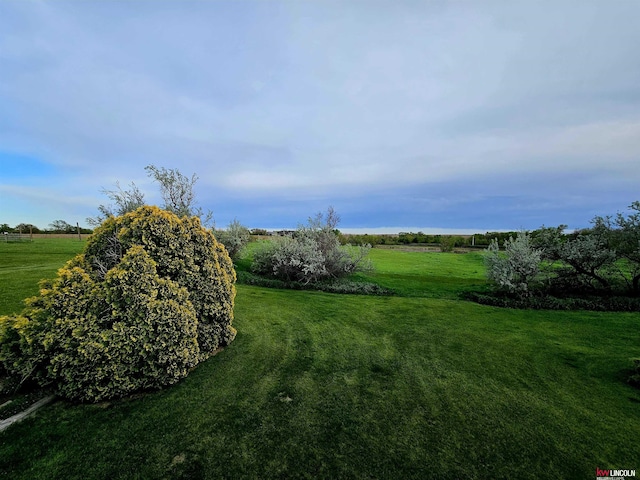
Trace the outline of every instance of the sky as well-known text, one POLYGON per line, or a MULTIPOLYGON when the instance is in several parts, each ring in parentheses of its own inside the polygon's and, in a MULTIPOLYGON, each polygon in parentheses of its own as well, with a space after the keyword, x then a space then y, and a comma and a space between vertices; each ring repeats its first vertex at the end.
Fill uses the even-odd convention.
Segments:
POLYGON ((0 0, 0 223, 30 223, 44 229, 57 218, 83 226, 109 200, 101 191, 134 182, 150 204, 161 204, 158 186, 147 176, 145 165, 179 169, 184 175, 198 174, 195 190, 199 206, 213 212, 218 229, 236 219, 250 228, 293 228, 332 205, 340 216, 342 231, 456 233, 530 229, 565 224, 572 228, 588 227, 593 216, 623 212, 640 197, 640 2, 635 0, 471 1, 244 1, 62 1, 0 0))

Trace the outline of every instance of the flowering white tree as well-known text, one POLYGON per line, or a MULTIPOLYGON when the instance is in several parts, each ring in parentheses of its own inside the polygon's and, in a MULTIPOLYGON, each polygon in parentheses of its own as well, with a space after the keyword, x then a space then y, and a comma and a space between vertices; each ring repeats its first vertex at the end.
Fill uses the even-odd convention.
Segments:
POLYGON ((357 247, 341 246, 338 237, 336 227, 340 218, 331 206, 325 215, 319 213, 315 218, 310 218, 306 226, 300 226, 292 237, 285 237, 281 239, 266 243, 254 253, 253 271, 257 273, 278 278, 289 281, 297 281, 304 284, 312 283, 322 279, 342 277, 351 273, 372 268, 367 257, 371 245, 357 247))
POLYGON ((526 232, 518 232, 516 238, 511 237, 504 242, 504 252, 500 251, 498 241, 494 238, 485 252, 485 264, 487 268, 487 277, 497 285, 499 289, 514 294, 525 296, 529 295, 531 285, 539 273, 542 251, 533 247, 530 235, 526 232))
POLYGON ((569 281, 573 288, 585 289, 593 289, 597 288, 610 289, 610 270, 614 267, 616 260, 616 252, 609 246, 612 242, 607 229, 602 225, 597 225, 594 229, 581 231, 571 236, 564 236, 562 232, 566 226, 562 225, 556 228, 550 227, 542 228, 536 232, 535 245, 540 247, 544 258, 552 262, 557 262, 562 266, 553 270, 557 280, 569 281))

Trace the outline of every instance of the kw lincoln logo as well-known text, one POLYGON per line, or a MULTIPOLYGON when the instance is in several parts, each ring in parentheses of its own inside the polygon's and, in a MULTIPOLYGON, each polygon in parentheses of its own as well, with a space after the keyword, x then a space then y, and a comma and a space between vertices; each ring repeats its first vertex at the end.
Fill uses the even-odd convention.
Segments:
POLYGON ((615 479, 624 480, 628 478, 636 478, 636 470, 626 469, 602 469, 596 468, 596 480, 613 480, 615 479))

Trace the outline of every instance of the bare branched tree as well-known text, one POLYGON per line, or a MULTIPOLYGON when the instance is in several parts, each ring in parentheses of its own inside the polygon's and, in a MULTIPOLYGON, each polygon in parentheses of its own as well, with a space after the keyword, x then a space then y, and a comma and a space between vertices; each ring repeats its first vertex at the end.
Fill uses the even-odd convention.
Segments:
POLYGON ((86 218, 87 222, 91 225, 96 226, 100 225, 103 221, 112 216, 119 216, 134 211, 145 204, 144 195, 132 181, 129 189, 125 190, 120 186, 119 182, 116 182, 116 190, 109 190, 104 188, 100 191, 107 196, 113 203, 109 205, 100 205, 98 208, 99 212, 98 216, 86 218))
POLYGON ((154 165, 148 165, 145 169, 150 177, 154 180, 159 183, 165 209, 181 217, 186 216, 199 216, 204 226, 212 223, 213 215, 211 211, 204 212, 201 208, 196 206, 195 197, 194 186, 199 177, 194 173, 190 178, 184 175, 177 169, 167 169, 163 167, 157 167, 154 165))
MULTIPOLYGON (((200 217, 202 224, 208 227, 213 227, 213 212, 204 210, 196 205, 194 186, 199 177, 195 174, 190 177, 185 176, 177 169, 168 169, 149 164, 145 169, 148 175, 160 185, 160 191, 164 204, 162 208, 181 217, 188 217, 195 216, 200 217)), ((107 218, 120 216, 136 210, 146 204, 143 192, 131 181, 128 189, 123 189, 117 181, 114 189, 104 189, 100 190, 113 202, 107 205, 99 205, 98 210, 98 215, 86 219, 90 225, 97 226, 103 223, 107 218)))
POLYGON ((123 256, 122 246, 118 238, 118 231, 117 229, 110 235, 105 236, 105 242, 102 249, 99 254, 91 257, 91 261, 100 280, 104 280, 108 271, 119 263, 123 256))

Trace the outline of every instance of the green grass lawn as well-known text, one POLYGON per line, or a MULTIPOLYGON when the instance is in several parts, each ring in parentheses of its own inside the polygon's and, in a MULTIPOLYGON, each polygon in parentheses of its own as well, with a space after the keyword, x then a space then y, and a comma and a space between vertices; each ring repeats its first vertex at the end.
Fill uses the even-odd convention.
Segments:
POLYGON ((461 293, 468 290, 478 290, 486 286, 485 272, 482 254, 477 252, 465 254, 409 252, 389 249, 375 249, 370 250, 370 257, 375 266, 375 271, 369 275, 360 275, 366 280, 375 282, 394 291, 399 295, 413 297, 448 298, 455 299, 459 298, 461 293))
MULTIPOLYGON (((397 297, 373 297, 271 289, 239 285, 235 311, 238 336, 228 348, 195 369, 184 381, 166 390, 96 405, 73 405, 60 400, 0 434, 0 478, 106 478, 112 479, 184 478, 381 478, 575 479, 594 478, 596 468, 640 468, 640 392, 624 383, 631 357, 640 356, 640 314, 532 311, 490 308, 457 299, 460 290, 484 287, 482 258, 474 254, 410 253, 372 250, 372 258, 378 270, 367 277, 397 291, 397 297)), ((1 254, 0 268, 5 268, 5 256, 1 254)))
POLYGON ((38 282, 42 279, 55 277, 57 271, 68 260, 81 251, 85 243, 84 241, 53 238, 51 239, 36 239, 31 242, 0 243, 0 315, 19 312, 23 307, 23 299, 38 294, 38 282))

